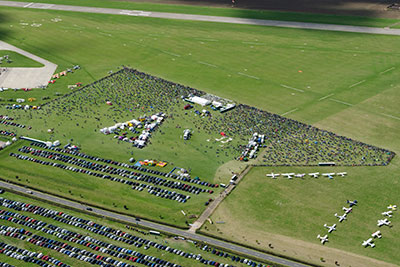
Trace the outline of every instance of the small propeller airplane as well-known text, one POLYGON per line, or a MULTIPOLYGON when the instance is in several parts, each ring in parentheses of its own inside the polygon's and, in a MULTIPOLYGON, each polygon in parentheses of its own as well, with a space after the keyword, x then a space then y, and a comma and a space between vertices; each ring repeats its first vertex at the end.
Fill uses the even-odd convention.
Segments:
POLYGON ((343 177, 348 174, 346 173, 348 172, 338 172, 340 173, 336 173, 336 175, 343 177))
POLYGON ((347 200, 347 204, 348 203, 350 207, 357 205, 358 201, 357 200, 351 201, 347 200))
POLYGON ((373 238, 369 238, 368 240, 364 241, 363 240, 362 246, 367 247, 367 246, 371 246, 372 248, 376 246, 375 245, 373 242, 373 238))
POLYGON ((339 222, 343 222, 342 221, 347 219, 347 215, 345 214, 344 214, 341 216, 339 216, 336 212, 335 215, 338 219, 339 217, 339 222))
POLYGON ((317 238, 320 239, 321 244, 325 245, 324 244, 324 243, 330 241, 328 239, 328 235, 323 236, 319 235, 318 234, 317 238))
POLYGON ((387 218, 386 218, 382 220, 378 220, 377 226, 381 227, 379 226, 385 226, 383 225, 388 226, 389 226, 391 222, 390 220, 389 222, 387 218))
POLYGON ((382 214, 383 216, 387 216, 387 217, 391 218, 392 216, 393 211, 391 210, 389 211, 383 212, 382 214))
POLYGON ((373 233, 372 234, 371 236, 374 238, 382 238, 382 235, 380 231, 379 230, 373 233))
POLYGON ((301 174, 295 174, 294 176, 297 178, 302 178, 306 175, 303 173, 301 174))
POLYGON ((331 232, 336 230, 336 224, 331 225, 333 226, 329 226, 326 224, 324 224, 324 227, 328 229, 328 233, 332 233, 331 232))
POLYGON ((280 176, 280 174, 270 173, 272 174, 266 174, 267 177, 271 177, 273 179, 277 179, 275 178, 280 176))
POLYGON ((329 179, 333 179, 333 175, 334 177, 335 173, 324 173, 321 175, 328 177, 329 179))
POLYGON ((397 205, 389 205, 387 208, 393 211, 397 210, 397 205))
POLYGON ((289 179, 292 179, 295 174, 296 173, 285 173, 281 175, 284 176, 289 179))
POLYGON ((318 172, 314 172, 316 173, 309 173, 309 177, 310 176, 314 178, 318 178, 318 177, 320 173, 318 172))
POLYGON ((344 213, 347 214, 351 212, 352 212, 352 208, 350 208, 342 207, 342 210, 346 212, 344 213))

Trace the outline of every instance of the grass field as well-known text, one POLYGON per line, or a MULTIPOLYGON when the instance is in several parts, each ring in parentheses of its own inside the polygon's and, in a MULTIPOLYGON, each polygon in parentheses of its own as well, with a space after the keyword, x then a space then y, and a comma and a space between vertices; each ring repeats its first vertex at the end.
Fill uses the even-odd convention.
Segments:
POLYGON ((2 57, 6 55, 8 55, 10 60, 13 62, 9 63, 5 60, 4 59, 1 65, 0 63, 0 67, 32 67, 32 68, 36 67, 40 67, 44 66, 40 63, 33 60, 13 51, 4 50, 0 50, 0 57, 2 57))
MULTIPOLYGON (((321 168, 257 167, 250 172, 236 190, 226 199, 212 216, 213 221, 226 221, 223 225, 206 225, 202 228, 203 232, 244 243, 276 253, 299 257, 317 264, 333 265, 336 260, 341 264, 347 266, 368 266, 375 264, 380 266, 385 264, 354 256, 358 254, 397 265, 400 260, 398 256, 400 230, 398 226, 400 215, 396 213, 392 218, 393 228, 381 230, 384 236, 381 240, 376 241, 375 249, 361 247, 361 242, 377 229, 376 222, 389 204, 399 204, 397 194, 399 187, 398 180, 400 159, 396 157, 388 167, 321 168), (356 199, 360 202, 346 222, 339 224, 336 231, 329 235, 329 243, 322 247, 315 235, 325 233, 324 223, 331 225, 338 222, 333 214, 339 212, 347 199, 356 199), (315 171, 328 172, 348 171, 348 177, 331 180, 324 178, 315 179, 307 177, 303 180, 288 180, 280 178, 275 180, 265 177, 266 173, 294 172, 299 173, 315 171), (268 243, 273 243, 273 249, 269 248, 268 243), (321 256, 325 259, 324 264, 320 260, 321 256)), ((382 88, 382 92, 356 105, 314 123, 320 127, 374 144, 392 149, 398 153, 400 149, 398 134, 400 130, 399 113, 396 106, 400 97, 397 83, 393 82, 382 88)), ((298 119, 311 117, 311 108, 292 115, 298 119)), ((351 101, 350 96, 343 101, 351 101)))
MULTIPOLYGON (((136 236, 178 249, 182 250, 188 253, 201 254, 203 258, 230 264, 234 263, 231 259, 217 256, 208 251, 201 250, 201 244, 196 245, 187 241, 179 240, 166 236, 157 236, 149 235, 147 230, 140 229, 132 226, 132 230, 128 230, 125 225, 102 218, 91 216, 52 205, 8 192, 0 196, 12 200, 37 205, 49 209, 60 211, 75 216, 126 232, 136 236)), ((88 236, 104 242, 131 249, 144 254, 154 256, 184 266, 205 266, 194 259, 190 259, 152 247, 146 250, 143 246, 140 248, 118 241, 113 240, 86 230, 56 221, 52 219, 33 214, 29 212, 19 211, 1 206, 0 209, 15 212, 42 221, 46 223, 88 236)), ((41 247, 13 238, 0 235, 0 240, 9 244, 35 252, 41 252, 46 255, 49 255, 66 263, 72 266, 92 266, 91 264, 71 258, 66 255, 50 249, 41 247)), ((0 220, 0 225, 5 225, 19 228, 23 228, 36 234, 42 236, 59 241, 65 242, 72 246, 105 256, 111 256, 105 253, 101 253, 81 245, 58 238, 53 235, 49 234, 16 224, 11 223, 4 220, 0 220)), ((16 266, 32 266, 32 264, 25 263, 6 256, 0 253, 0 262, 7 262, 16 266)), ((245 266, 245 264, 235 263, 235 266, 245 266)), ((135 266, 144 266, 138 264, 135 266)), ((111 257, 117 259, 117 257, 111 257)))
POLYGON ((290 21, 297 21, 317 23, 326 23, 330 24, 351 25, 377 27, 385 27, 390 26, 394 28, 400 27, 397 23, 400 21, 398 19, 378 18, 375 17, 335 15, 294 12, 285 12, 266 10, 255 10, 232 8, 221 8, 209 6, 194 6, 189 4, 185 5, 168 4, 158 3, 121 1, 99 0, 85 0, 81 1, 71 0, 66 0, 61 3, 56 0, 35 0, 33 1, 23 0, 23 2, 31 2, 57 4, 85 6, 109 8, 140 10, 159 12, 165 12, 189 14, 248 18, 290 21))
MULTIPOLYGON (((397 109, 400 55, 397 51, 399 37, 247 26, 139 18, 52 11, 2 8, 0 30, 2 40, 56 63, 60 71, 79 63, 82 69, 59 80, 45 89, 16 93, 38 98, 37 103, 43 103, 41 97, 48 96, 54 99, 56 92, 68 93, 67 85, 78 82, 89 83, 106 75, 108 71, 124 64, 166 79, 240 102, 293 118, 374 145, 400 153, 398 137, 400 115, 397 109), (22 22, 42 22, 42 27, 27 29, 18 24, 22 22), (62 20, 54 23, 54 17, 62 20)), ((394 226, 380 242, 375 250, 361 250, 358 239, 367 237, 382 209, 397 198, 397 185, 393 179, 399 165, 397 156, 389 167, 348 168, 349 176, 343 180, 325 181, 321 179, 301 181, 267 180, 264 176, 272 168, 254 170, 222 204, 213 216, 214 221, 224 220, 225 224, 218 227, 222 234, 210 225, 208 232, 264 249, 273 231, 276 235, 295 237, 282 244, 294 248, 283 252, 276 236, 273 243, 279 253, 319 263, 319 256, 309 254, 321 247, 315 237, 326 219, 331 217, 347 198, 360 199, 360 207, 343 227, 334 233, 332 240, 321 251, 330 264, 346 251, 394 263, 398 260, 395 250, 399 248, 398 238, 399 232, 393 219, 394 226), (299 206, 289 206, 278 218, 270 215, 277 208, 271 198, 277 201, 297 204, 305 210, 299 213, 299 206), (298 251, 297 241, 311 248, 298 251), (256 196, 250 195, 246 189, 261 190, 256 196), (271 193, 271 187, 281 193, 271 193), (314 196, 315 190, 322 191, 314 196), (263 187, 266 182, 270 187, 263 187)), ((23 170, 9 161, 8 152, 15 151, 15 145, 0 153, 1 175, 20 183, 57 189, 59 194, 68 195, 70 190, 77 196, 82 193, 85 198, 112 208, 112 197, 117 192, 124 196, 128 190, 116 186, 109 189, 101 180, 93 190, 84 185, 79 187, 66 184, 58 190, 58 180, 50 179, 55 176, 65 178, 65 173, 43 170, 41 175, 29 175, 30 164, 23 170)), ((204 167, 200 161, 197 168, 202 179, 212 181, 220 163, 216 162, 210 168, 204 167)), ((159 216, 158 202, 154 201, 152 208, 143 207, 148 199, 138 199, 140 215, 159 216)), ((104 147, 84 147, 86 153, 103 154, 116 144, 108 141, 104 147)), ((180 210, 171 206, 172 211, 165 221, 182 226, 184 218, 174 221, 180 210)), ((121 152, 109 156, 126 161, 132 149, 121 145, 121 152)), ((27 112, 3 110, 28 125, 27 112)), ((205 199, 201 198, 193 202, 193 212, 200 212, 205 199)), ((14 92, 2 92, 0 98, 18 98, 14 92)), ((45 128, 32 129, 38 137, 45 137, 45 128)), ((78 126, 74 131, 84 139, 89 139, 78 126)), ((225 178, 217 181, 225 182, 230 179, 228 171, 225 178)), ((81 176, 67 177, 82 182, 81 176)), ((116 209, 122 211, 122 200, 116 209)), ((166 214, 171 210, 161 205, 166 214)), ((97 126, 90 125, 90 133, 97 126)), ((355 257, 352 266, 358 265, 355 257)), ((64 142, 70 138, 66 134, 64 142)))

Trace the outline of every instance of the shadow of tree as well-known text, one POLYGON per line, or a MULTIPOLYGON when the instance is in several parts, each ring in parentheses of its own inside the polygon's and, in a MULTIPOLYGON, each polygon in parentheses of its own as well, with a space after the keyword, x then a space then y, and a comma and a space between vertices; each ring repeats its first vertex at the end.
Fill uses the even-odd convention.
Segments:
MULTIPOLYGON (((397 1, 395 0, 343 0, 234 0, 234 4, 232 4, 232 0, 149 0, 148 2, 164 3, 171 4, 180 4, 208 6, 230 7, 247 9, 268 10, 282 11, 303 12, 328 14, 339 15, 351 15, 371 17, 394 18, 400 19, 400 11, 387 10, 387 6, 397 1)), ((125 1, 143 2, 143 0, 127 0, 125 1)))
POLYGON ((10 26, 6 23, 10 21, 10 16, 8 14, 4 14, 6 13, 0 11, 0 40, 4 40, 9 34, 10 32, 9 27, 10 26))

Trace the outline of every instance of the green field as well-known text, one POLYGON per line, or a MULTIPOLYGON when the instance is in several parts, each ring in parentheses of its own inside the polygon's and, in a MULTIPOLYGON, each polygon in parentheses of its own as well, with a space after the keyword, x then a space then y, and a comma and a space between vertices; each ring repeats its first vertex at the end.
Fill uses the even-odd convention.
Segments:
POLYGON ((4 50, 0 50, 0 57, 2 57, 6 55, 8 55, 11 61, 9 64, 6 59, 1 62, 0 67, 26 67, 33 68, 40 67, 44 66, 42 64, 35 61, 20 54, 13 51, 4 50))
MULTIPOLYGON (((61 72, 77 63, 82 69, 61 78, 47 88, 25 92, 1 92, 0 96, 5 100, 21 96, 38 98, 35 104, 45 103, 42 97, 46 96, 53 100, 60 94, 68 93, 67 85, 81 82, 88 84, 105 76, 111 69, 115 71, 123 65, 178 83, 291 118, 370 144, 400 153, 400 144, 398 140, 400 114, 398 110, 400 55, 396 49, 400 37, 302 30, 170 20, 51 11, 2 8, 1 15, 0 33, 3 40, 57 64, 61 72), (26 29, 19 21, 30 23, 41 21, 42 27, 26 29)), ((320 264, 318 253, 324 253, 328 265, 334 263, 333 259, 346 251, 346 261, 353 253, 394 263, 399 261, 396 251, 399 247, 396 217, 393 218, 394 228, 384 230, 385 237, 377 243, 376 250, 362 249, 359 243, 369 235, 382 208, 397 201, 398 183, 394 180, 399 164, 398 157, 387 167, 346 167, 348 177, 331 181, 322 179, 314 180, 308 179, 291 181, 266 179, 265 173, 273 171, 303 171, 298 168, 255 168, 223 203, 212 217, 213 221, 225 221, 224 225, 213 225, 202 231, 268 250, 268 239, 274 240, 269 233, 292 238, 283 245, 301 242, 307 249, 298 252, 297 247, 286 251, 277 245, 274 252, 320 264), (320 225, 334 220, 333 215, 346 200, 354 197, 360 201, 359 207, 344 225, 333 234, 331 241, 321 250, 316 235, 324 230, 320 225), (294 205, 280 206, 280 213, 271 215, 277 208, 276 203, 289 203, 294 205), (249 190, 257 190, 257 194, 249 194, 249 190)), ((138 194, 132 197, 132 190, 125 186, 102 180, 85 180, 85 176, 25 163, 23 169, 7 154, 17 150, 23 143, 19 142, 0 153, 0 176, 19 183, 120 211, 181 226, 185 225, 185 219, 180 212, 180 206, 138 194), (130 207, 127 212, 122 206, 127 203, 130 207), (115 195, 123 196, 115 201, 115 195)), ((0 109, 2 113, 15 117, 18 121, 32 126, 31 137, 60 139, 64 145, 73 137, 75 143, 81 144, 84 152, 125 162, 132 156, 136 158, 154 157, 173 162, 175 166, 192 168, 192 173, 209 182, 227 182, 231 174, 229 168, 237 162, 228 161, 237 155, 229 155, 217 160, 202 153, 193 154, 203 139, 194 139, 194 146, 179 145, 158 154, 148 150, 138 151, 125 144, 118 144, 118 152, 112 152, 117 145, 114 139, 100 135, 93 137, 98 128, 97 123, 86 124, 85 118, 78 118, 74 121, 57 121, 57 116, 25 111, 0 109), (45 132, 52 126, 57 133, 53 137, 45 132), (175 156, 175 147, 186 152, 175 156)), ((183 208, 193 214, 200 214, 208 196, 198 196, 183 208)), ((171 137, 178 135, 179 130, 170 122, 171 137)), ((4 126, 8 130, 26 134, 27 131, 4 126)), ((113 120, 104 118, 104 126, 113 120)), ((121 119, 131 119, 122 113, 121 119)), ((357 266, 357 256, 351 266, 357 266)), ((263 163, 261 156, 256 163, 263 163)))
MULTIPOLYGON (((132 230, 128 230, 124 224, 84 214, 59 207, 8 192, 0 196, 12 200, 31 204, 53 210, 61 211, 67 214, 95 222, 99 224, 126 232, 138 237, 142 238, 175 248, 190 253, 196 254, 201 254, 204 259, 231 264, 232 262, 231 258, 218 257, 209 251, 200 250, 204 245, 199 243, 195 244, 187 241, 174 239, 172 236, 157 236, 149 235, 147 230, 132 226, 132 230)), ((17 211, 11 208, 6 208, 0 205, 0 210, 10 211, 18 213, 67 230, 89 236, 98 240, 116 245, 124 248, 131 249, 144 254, 153 256, 184 266, 204 266, 204 264, 199 262, 194 259, 190 259, 150 246, 149 250, 143 247, 138 248, 120 241, 116 241, 84 229, 66 224, 25 211, 17 211)), ((51 249, 40 247, 24 241, 13 238, 0 235, 0 241, 35 252, 42 252, 43 254, 51 256, 71 266, 94 266, 90 264, 68 256, 51 249)), ((0 219, 0 225, 12 226, 30 231, 38 235, 55 240, 67 243, 72 246, 90 251, 90 252, 109 257, 109 254, 99 252, 73 242, 69 242, 50 234, 47 234, 41 231, 37 231, 19 224, 14 224, 0 219)), ((8 257, 0 253, 0 262, 6 262, 18 266, 32 266, 34 265, 8 257)), ((248 266, 244 264, 235 263, 236 266, 248 266)), ((135 263, 130 262, 137 266, 145 266, 135 263)), ((126 263, 130 261, 121 260, 126 263)), ((117 259, 117 257, 111 257, 117 259)))
POLYGON ((339 15, 319 14, 296 12, 285 12, 266 10, 255 10, 232 8, 222 8, 207 6, 183 5, 155 3, 137 2, 118 0, 83 0, 79 1, 75 0, 66 0, 61 3, 56 0, 35 0, 33 1, 23 0, 23 2, 31 2, 57 4, 96 7, 150 11, 203 15, 218 16, 275 20, 308 22, 347 25, 367 26, 374 27, 384 27, 389 26, 395 28, 400 28, 397 24, 400 21, 396 19, 389 19, 360 16, 349 16, 339 15))

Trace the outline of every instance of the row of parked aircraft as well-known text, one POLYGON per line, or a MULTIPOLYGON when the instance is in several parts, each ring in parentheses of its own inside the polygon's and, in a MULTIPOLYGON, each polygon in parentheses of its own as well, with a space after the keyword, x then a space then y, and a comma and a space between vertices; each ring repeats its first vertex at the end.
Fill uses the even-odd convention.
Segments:
MULTIPOLYGON (((351 201, 347 200, 348 205, 349 203, 349 208, 343 207, 342 208, 343 212, 344 210, 344 214, 342 215, 338 215, 338 213, 333 214, 338 218, 340 223, 345 220, 347 219, 347 215, 351 212, 352 212, 353 206, 357 205, 358 201, 357 200, 351 201)), ((324 236, 318 235, 317 238, 319 238, 322 245, 329 241, 328 239, 328 236, 327 234, 324 236)), ((336 224, 334 224, 331 226, 324 224, 324 227, 328 229, 328 233, 330 233, 336 230, 336 224)))
MULTIPOLYGON (((362 242, 362 246, 366 247, 370 246, 372 248, 376 247, 375 246, 374 239, 377 238, 382 238, 381 230, 380 232, 379 230, 371 234, 372 238, 370 238, 362 242)), ((395 205, 389 205, 387 208, 389 211, 382 212, 381 214, 390 218, 393 216, 393 211, 397 210, 397 206, 395 205)), ((380 219, 377 221, 377 225, 378 227, 385 226, 390 226, 391 222, 386 218, 382 219, 380 219)))
MULTIPOLYGON (((293 173, 281 173, 283 174, 275 173, 269 173, 271 174, 266 174, 267 177, 272 177, 270 178, 275 179, 281 175, 289 179, 298 178, 302 178, 307 174, 303 173, 297 173, 299 174, 293 173)), ((332 180, 335 175, 343 177, 348 174, 346 173, 348 172, 329 173, 324 173, 320 174, 319 172, 315 172, 313 173, 308 173, 308 175, 314 178, 318 178, 321 175, 326 177, 332 180)))

